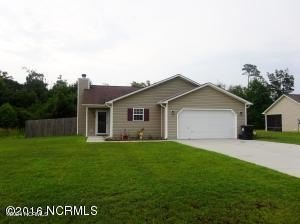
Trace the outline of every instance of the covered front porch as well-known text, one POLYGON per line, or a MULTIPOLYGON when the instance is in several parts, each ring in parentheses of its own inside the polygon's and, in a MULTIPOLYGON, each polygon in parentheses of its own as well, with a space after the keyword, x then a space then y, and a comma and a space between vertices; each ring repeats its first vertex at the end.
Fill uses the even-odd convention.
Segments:
POLYGON ((91 136, 101 136, 105 137, 112 136, 111 121, 111 111, 110 107, 106 106, 86 106, 86 137, 91 136))

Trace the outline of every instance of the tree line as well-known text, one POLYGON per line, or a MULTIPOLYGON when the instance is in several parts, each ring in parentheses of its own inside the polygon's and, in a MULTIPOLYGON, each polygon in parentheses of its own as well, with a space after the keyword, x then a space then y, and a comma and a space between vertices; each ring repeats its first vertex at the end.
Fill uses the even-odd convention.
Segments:
MULTIPOLYGON (((26 120, 37 119, 71 117, 76 116, 77 94, 77 84, 70 84, 65 80, 63 80, 61 74, 57 79, 54 85, 50 88, 43 73, 39 73, 33 70, 26 69, 26 79, 25 83, 20 83, 16 81, 6 72, 0 70, 0 127, 5 128, 23 128, 26 120)), ((288 69, 282 70, 276 70, 263 76, 256 66, 251 64, 245 64, 242 69, 242 74, 248 77, 248 86, 235 85, 229 86, 228 91, 245 99, 254 104, 248 109, 248 124, 252 124, 259 129, 264 128, 264 117, 261 113, 274 102, 279 97, 283 94, 291 93, 294 89, 294 76, 289 74, 288 69)), ((130 85, 138 87, 145 87, 150 85, 150 80, 145 82, 140 82, 133 81, 130 85)), ((224 89, 226 85, 219 84, 224 89)))
POLYGON ((264 116, 262 113, 276 100, 283 94, 288 94, 294 91, 294 76, 289 74, 289 69, 277 70, 271 73, 268 72, 264 75, 261 74, 256 65, 249 64, 245 64, 242 69, 242 75, 246 75, 248 78, 248 84, 246 87, 239 85, 230 86, 227 90, 232 93, 245 99, 253 103, 253 105, 249 107, 248 112, 248 124, 251 124, 255 126, 255 128, 260 129, 264 128, 264 116))
POLYGON ((14 80, 13 77, 6 72, 0 70, 0 127, 5 128, 23 128, 26 120, 35 119, 71 117, 76 116, 77 92, 77 88, 76 84, 68 84, 66 80, 63 80, 61 74, 57 79, 54 85, 50 89, 46 82, 44 74, 29 69, 25 69, 26 75, 26 79, 25 83, 20 83, 14 80))

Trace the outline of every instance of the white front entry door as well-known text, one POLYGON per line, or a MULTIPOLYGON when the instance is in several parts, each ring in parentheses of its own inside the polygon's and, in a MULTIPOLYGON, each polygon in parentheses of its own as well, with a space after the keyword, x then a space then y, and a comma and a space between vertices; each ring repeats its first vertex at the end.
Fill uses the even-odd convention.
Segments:
POLYGON ((231 110, 213 110, 183 109, 178 113, 177 130, 177 139, 204 139, 233 138, 237 138, 237 127, 236 114, 231 110))

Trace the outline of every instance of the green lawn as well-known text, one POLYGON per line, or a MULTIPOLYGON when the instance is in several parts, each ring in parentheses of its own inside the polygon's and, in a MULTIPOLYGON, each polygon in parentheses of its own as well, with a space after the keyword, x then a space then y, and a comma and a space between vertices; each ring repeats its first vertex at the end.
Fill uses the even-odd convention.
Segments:
POLYGON ((13 136, 20 136, 24 135, 24 130, 22 129, 6 129, 0 128, 0 137, 13 136))
POLYGON ((197 149, 172 142, 140 143, 109 143, 87 144, 83 137, 62 137, 27 139, 8 137, 0 139, 0 207, 1 211, 0 220, 4 222, 23 223, 27 222, 36 223, 132 223, 300 223, 300 179, 289 176, 215 153, 197 149), (97 216, 4 217, 4 210, 7 205, 22 206, 73 205, 98 206, 98 212, 97 216))
POLYGON ((257 133, 256 139, 259 140, 269 141, 276 142, 287 143, 296 144, 300 144, 300 133, 296 132, 275 132, 269 131, 267 132, 263 130, 258 130, 257 133))

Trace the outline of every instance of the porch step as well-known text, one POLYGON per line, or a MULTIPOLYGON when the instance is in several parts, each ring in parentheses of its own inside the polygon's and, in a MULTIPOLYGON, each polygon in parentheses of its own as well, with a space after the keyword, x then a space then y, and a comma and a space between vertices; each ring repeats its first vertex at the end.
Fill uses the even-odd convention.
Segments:
POLYGON ((87 140, 85 141, 90 142, 104 142, 105 140, 106 139, 102 136, 88 136, 87 140))

